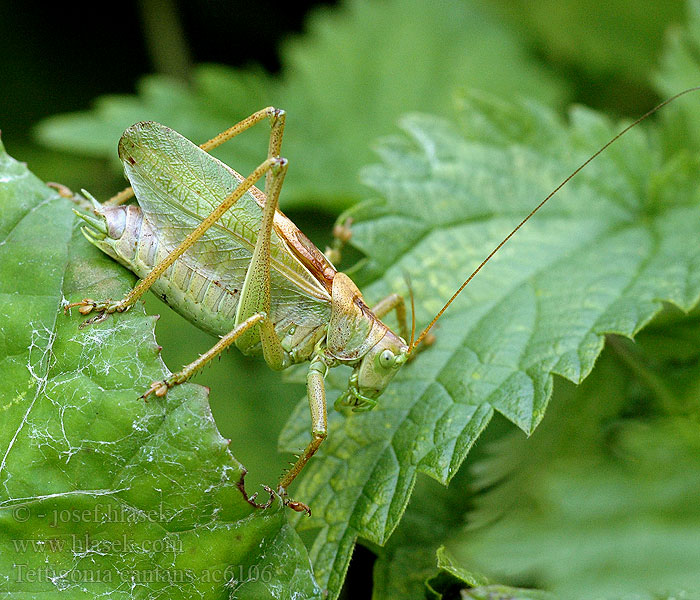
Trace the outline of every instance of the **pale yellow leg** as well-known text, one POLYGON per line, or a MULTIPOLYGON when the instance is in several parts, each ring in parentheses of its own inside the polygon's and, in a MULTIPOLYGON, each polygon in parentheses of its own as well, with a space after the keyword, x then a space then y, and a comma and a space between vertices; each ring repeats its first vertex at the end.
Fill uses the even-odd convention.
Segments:
POLYGON ((180 370, 164 380, 152 383, 151 388, 140 397, 145 398, 152 394, 159 397, 165 396, 169 389, 188 380, 200 369, 226 349, 238 339, 241 335, 266 318, 266 315, 261 313, 252 316, 238 325, 231 331, 225 335, 211 348, 192 362, 185 366, 180 370))
POLYGON ((399 326, 399 332, 404 341, 408 340, 408 332, 405 303, 404 299, 401 295, 394 293, 379 301, 371 310, 378 318, 382 318, 393 310, 395 310, 399 326))

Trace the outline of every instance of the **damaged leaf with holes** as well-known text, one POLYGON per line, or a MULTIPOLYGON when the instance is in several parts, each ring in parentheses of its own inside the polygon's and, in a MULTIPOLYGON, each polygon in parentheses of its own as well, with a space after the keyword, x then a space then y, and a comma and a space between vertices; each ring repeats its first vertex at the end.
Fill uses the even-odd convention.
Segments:
POLYGON ((245 468, 229 453, 229 442, 220 436, 210 413, 205 389, 188 384, 161 401, 145 403, 138 397, 150 383, 166 374, 153 333, 154 317, 145 316, 141 307, 92 327, 78 328, 79 320, 65 318, 61 309, 64 297, 72 293, 121 296, 133 283, 133 278, 87 243, 76 226, 70 202, 41 182, 0 148, 0 409, 0 593, 10 596, 93 598, 101 594, 114 598, 219 598, 234 592, 236 598, 320 598, 306 551, 297 534, 287 524, 279 498, 273 497, 266 509, 248 500, 244 487, 245 468))

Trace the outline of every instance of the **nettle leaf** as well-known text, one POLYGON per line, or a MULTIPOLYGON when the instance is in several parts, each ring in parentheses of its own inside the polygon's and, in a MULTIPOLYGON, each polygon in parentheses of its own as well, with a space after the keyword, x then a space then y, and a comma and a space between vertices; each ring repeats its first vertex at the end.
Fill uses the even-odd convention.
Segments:
MULTIPOLYGON (((426 582, 436 575, 436 551, 457 530, 461 529, 468 506, 468 498, 466 482, 462 480, 467 471, 463 469, 448 488, 429 478, 418 478, 409 504, 400 524, 384 547, 374 549, 378 555, 373 568, 373 600, 393 600, 419 598, 425 594, 426 582)), ((451 576, 445 585, 452 585, 451 576)), ((484 579, 478 583, 487 583, 484 579)), ((478 584, 474 579, 472 585, 478 584)))
MULTIPOLYGON (((678 591, 693 588, 699 554, 696 540, 700 526, 697 503, 687 500, 697 486, 699 439, 694 422, 700 406, 700 315, 697 309, 688 317, 677 310, 665 310, 632 342, 611 335, 592 375, 579 387, 558 382, 545 421, 529 440, 519 433, 491 427, 471 458, 469 469, 462 469, 446 488, 427 478, 419 478, 404 517, 375 562, 373 600, 415 598, 422 594, 420 575, 429 571, 428 589, 451 598, 470 593, 474 597, 500 598, 493 582, 478 580, 461 566, 478 568, 496 580, 518 585, 536 585, 554 589, 562 599, 590 594, 597 598, 641 597, 666 598, 658 590, 675 590, 669 597, 690 597, 678 591), (439 546, 447 544, 460 559, 439 546)), ((534 597, 547 597, 542 592, 528 591, 534 597)), ((510 589, 506 598, 521 597, 510 589)))
MULTIPOLYGON (((328 438, 296 493, 313 506, 314 516, 298 526, 317 529, 311 552, 317 578, 333 592, 339 590, 356 537, 382 545, 403 514, 418 471, 446 484, 497 410, 529 435, 542 419, 551 393, 554 373, 578 383, 589 374, 609 332, 632 336, 659 311, 664 300, 688 310, 700 296, 700 208, 697 188, 688 184, 698 171, 698 158, 682 154, 666 160, 655 137, 638 127, 583 171, 492 260, 435 327, 437 342, 401 371, 372 413, 330 417, 328 438)), ((391 292, 405 292, 404 273, 411 275, 419 327, 428 322, 477 264, 558 183, 619 130, 597 114, 582 108, 571 112, 571 125, 565 126, 552 112, 533 104, 507 106, 475 97, 465 98, 463 132, 456 125, 425 115, 408 116, 401 123, 406 135, 386 141, 378 149, 384 163, 366 171, 364 180, 376 190, 379 200, 354 210, 353 242, 368 257, 356 278, 370 304, 391 292)), ((300 415, 309 408, 300 405, 279 442, 287 450, 302 448, 304 438, 300 415)))
MULTIPOLYGON (((654 79, 659 93, 665 95, 675 94, 684 89, 696 86, 700 83, 700 0, 687 0, 687 24, 682 28, 676 28, 669 31, 667 37, 665 51, 662 58, 661 65, 654 79)), ((662 117, 666 123, 666 143, 669 148, 675 148, 680 144, 700 149, 700 95, 695 92, 680 99, 663 112, 662 117)))
POLYGON ((700 436, 697 431, 698 399, 698 345, 690 356, 685 343, 700 336, 697 315, 668 327, 668 323, 640 336, 636 345, 615 337, 590 378, 579 389, 569 385, 557 386, 555 401, 544 423, 529 441, 511 434, 490 447, 487 457, 473 465, 476 486, 483 492, 472 500, 474 507, 464 528, 446 543, 459 563, 511 582, 526 581, 550 589, 563 598, 633 598, 646 599, 694 597, 700 587, 699 560, 700 510, 695 500, 700 479, 700 436), (678 376, 688 387, 676 386, 678 376))
POLYGON ((539 590, 516 588, 491 583, 484 576, 464 570, 443 546, 437 550, 437 565, 439 573, 426 582, 426 598, 433 600, 440 600, 459 597, 461 599, 486 600, 555 600, 555 596, 539 590))
MULTIPOLYGON (((534 3, 526 0, 487 0, 498 12, 507 16, 510 22, 524 29, 535 45, 552 61, 577 72, 582 72, 597 79, 614 78, 628 86, 634 84, 635 95, 648 84, 648 74, 655 68, 658 54, 663 44, 663 37, 669 24, 682 23, 684 0, 676 0, 660 3, 653 0, 614 0, 604 3, 587 0, 546 0, 534 3)), ((631 98, 616 97, 617 102, 629 102, 631 98)), ((631 93, 629 86, 623 90, 631 93)), ((593 93, 601 94, 600 88, 593 93)))
MULTIPOLYGON (((416 598, 422 593, 418 582, 410 579, 432 567, 427 589, 453 597, 500 598, 493 582, 479 580, 462 566, 477 568, 491 577, 515 585, 542 585, 557 592, 557 599, 590 595, 596 598, 691 598, 680 590, 696 590, 697 571, 700 512, 691 498, 697 486, 700 440, 695 423, 700 406, 697 393, 700 383, 700 318, 697 309, 689 317, 676 310, 666 310, 638 336, 634 343, 612 335, 592 374, 580 388, 558 382, 545 420, 530 439, 511 431, 479 445, 468 470, 463 468, 446 489, 426 478, 419 478, 405 515, 374 565, 374 600, 416 598)), ((532 597, 552 598, 542 592, 510 589, 504 598, 532 597)))
MULTIPOLYGON (((547 102, 563 101, 565 85, 531 57, 515 34, 471 4, 454 0, 433 4, 415 0, 391 0, 384 2, 348 1, 342 8, 317 10, 309 20, 306 33, 285 43, 281 49, 282 77, 278 80, 256 73, 211 65, 199 67, 194 73, 192 88, 162 76, 148 76, 139 83, 137 96, 107 96, 98 100, 93 111, 52 117, 38 128, 39 139, 55 148, 109 158, 116 162, 116 145, 123 129, 140 120, 154 120, 166 124, 194 141, 202 142, 266 105, 274 104, 289 111, 283 150, 290 163, 282 199, 282 207, 316 207, 329 212, 340 212, 365 194, 357 175, 360 168, 374 159, 366 141, 392 131, 400 114, 415 109, 446 115, 453 114, 453 94, 456 89, 476 87, 502 96, 531 96, 547 102)), ((248 173, 264 159, 267 146, 263 135, 247 134, 214 153, 241 173, 248 173)))
POLYGON ((251 504, 243 491, 244 467, 231 455, 210 414, 205 388, 186 384, 164 398, 143 402, 138 395, 168 372, 160 359, 153 331, 155 317, 145 316, 141 307, 89 327, 80 328, 81 315, 64 316, 61 302, 86 297, 121 296, 133 283, 133 277, 86 242, 76 226, 70 202, 47 187, 0 148, 0 454, 0 589, 5 595, 53 597, 68 591, 73 598, 107 595, 111 598, 265 598, 320 597, 303 543, 287 523, 284 510, 277 496, 265 510, 251 504))

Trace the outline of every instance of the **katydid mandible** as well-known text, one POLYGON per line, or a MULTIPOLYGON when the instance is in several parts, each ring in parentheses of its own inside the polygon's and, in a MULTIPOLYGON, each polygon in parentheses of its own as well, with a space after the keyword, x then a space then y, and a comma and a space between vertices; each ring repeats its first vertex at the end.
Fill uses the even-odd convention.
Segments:
POLYGON ((680 96, 700 88, 690 88, 666 100, 629 125, 582 164, 524 218, 480 264, 415 340, 412 326, 409 342, 404 298, 394 293, 370 309, 350 277, 336 270, 331 262, 278 208, 279 195, 288 164, 280 153, 286 113, 273 107, 262 109, 199 147, 168 127, 152 122, 137 123, 125 131, 119 143, 119 153, 131 186, 102 205, 93 200, 95 217, 77 213, 90 225, 82 230, 89 241, 142 278, 135 288, 119 301, 85 299, 65 307, 79 307, 81 314, 98 313, 87 322, 95 323, 112 313, 126 311, 149 289, 195 325, 221 338, 210 350, 163 381, 155 382, 142 396, 164 395, 234 343, 244 354, 261 354, 270 367, 278 370, 308 360, 307 393, 311 415, 311 441, 279 483, 278 492, 293 510, 310 512, 305 504, 289 500, 286 491, 327 436, 327 413, 324 379, 328 369, 343 364, 353 368, 346 390, 335 403, 358 411, 371 410, 400 367, 414 354, 445 310, 496 252, 570 179, 635 125, 680 96), (245 178, 207 152, 267 118, 271 126, 267 159, 245 178), (379 319, 395 310, 401 331, 399 336, 379 319), (135 193, 139 205, 121 205, 135 193), (265 176, 264 193, 254 185, 265 176))

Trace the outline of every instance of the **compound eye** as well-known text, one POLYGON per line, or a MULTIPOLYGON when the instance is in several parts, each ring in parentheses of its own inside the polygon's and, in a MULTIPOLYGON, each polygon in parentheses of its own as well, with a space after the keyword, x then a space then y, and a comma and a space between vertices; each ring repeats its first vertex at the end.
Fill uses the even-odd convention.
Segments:
POLYGON ((379 362, 382 367, 386 368, 390 368, 394 364, 395 360, 395 356, 393 352, 389 349, 385 349, 379 356, 379 362))

